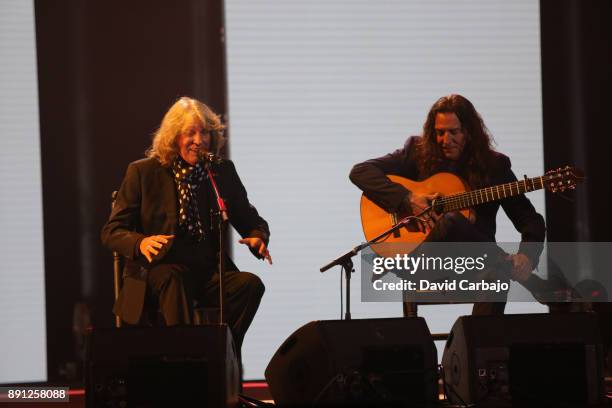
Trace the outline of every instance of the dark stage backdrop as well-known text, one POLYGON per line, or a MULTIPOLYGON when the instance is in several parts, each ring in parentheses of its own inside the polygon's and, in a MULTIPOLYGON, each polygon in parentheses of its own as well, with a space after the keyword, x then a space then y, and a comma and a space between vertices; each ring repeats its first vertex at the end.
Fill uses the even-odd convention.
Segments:
POLYGON ((607 19, 612 11, 612 3, 604 0, 541 0, 543 112, 545 159, 548 168, 571 162, 585 170, 587 181, 572 196, 572 201, 556 200, 547 202, 548 236, 550 241, 611 241, 612 221, 608 214, 610 206, 610 181, 608 173, 610 162, 610 113, 612 109, 612 36, 607 19))
MULTIPOLYGON (((571 163, 583 169, 587 177, 585 184, 570 196, 571 200, 548 200, 546 205, 548 237, 549 241, 612 241, 612 219, 609 215, 611 199, 609 170, 611 158, 610 139, 610 114, 612 107, 612 37, 607 16, 612 14, 612 2, 601 0, 541 0, 543 115, 545 162, 548 168, 571 163)), ((612 368, 612 303, 594 303, 593 308, 598 315, 608 353, 608 374, 612 368)), ((575 254, 585 267, 593 269, 593 278, 610 275, 612 271, 608 265, 590 265, 588 254, 575 254)))
MULTIPOLYGON (((206 101, 217 111, 226 113, 225 55, 222 34, 222 0, 169 2, 155 1, 57 1, 35 0, 37 42, 43 185, 45 261, 49 371, 50 379, 58 379, 65 362, 78 360, 78 336, 73 335, 73 314, 76 303, 81 302, 89 308, 93 325, 112 326, 112 267, 110 254, 99 244, 99 230, 108 215, 111 191, 117 188, 128 162, 140 157, 163 113, 177 96, 187 94, 206 101)), ((572 162, 584 166, 590 181, 571 196, 573 203, 557 199, 546 203, 550 241, 608 240, 612 221, 607 217, 608 201, 606 165, 609 161, 608 140, 612 64, 610 35, 605 25, 612 7, 606 0, 541 0, 543 111, 546 168, 572 162)))

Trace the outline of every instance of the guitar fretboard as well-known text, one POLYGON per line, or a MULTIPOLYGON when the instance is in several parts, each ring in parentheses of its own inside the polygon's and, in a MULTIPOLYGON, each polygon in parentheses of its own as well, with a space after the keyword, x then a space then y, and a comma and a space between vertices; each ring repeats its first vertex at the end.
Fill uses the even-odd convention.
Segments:
POLYGON ((481 204, 519 195, 528 192, 544 188, 545 184, 549 179, 553 182, 555 175, 545 175, 540 177, 528 178, 508 183, 460 193, 443 197, 438 204, 442 206, 443 212, 455 211, 481 204))

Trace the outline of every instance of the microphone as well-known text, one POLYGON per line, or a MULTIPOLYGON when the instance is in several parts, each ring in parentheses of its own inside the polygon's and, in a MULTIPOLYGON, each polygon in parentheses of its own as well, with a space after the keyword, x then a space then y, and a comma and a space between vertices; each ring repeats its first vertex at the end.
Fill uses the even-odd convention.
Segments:
POLYGON ((218 164, 222 163, 224 160, 218 155, 212 154, 214 153, 200 151, 200 160, 205 163, 218 164))

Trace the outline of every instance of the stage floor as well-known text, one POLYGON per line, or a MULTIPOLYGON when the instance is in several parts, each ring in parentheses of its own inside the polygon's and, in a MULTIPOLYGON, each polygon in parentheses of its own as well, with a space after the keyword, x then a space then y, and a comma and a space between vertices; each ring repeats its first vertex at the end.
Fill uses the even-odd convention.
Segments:
MULTIPOLYGON (((16 403, 7 401, 6 395, 0 394, 0 408, 30 408, 47 406, 61 408, 85 408, 85 390, 81 388, 69 389, 69 402, 63 403, 36 403, 20 402, 16 403)), ((256 400, 271 404, 274 402, 270 393, 266 382, 262 381, 248 381, 243 384, 243 395, 256 400)), ((612 407, 612 377, 606 377, 606 384, 608 403, 600 407, 607 408, 612 407)), ((444 395, 440 394, 441 403, 440 408, 445 406, 443 401, 444 395)))

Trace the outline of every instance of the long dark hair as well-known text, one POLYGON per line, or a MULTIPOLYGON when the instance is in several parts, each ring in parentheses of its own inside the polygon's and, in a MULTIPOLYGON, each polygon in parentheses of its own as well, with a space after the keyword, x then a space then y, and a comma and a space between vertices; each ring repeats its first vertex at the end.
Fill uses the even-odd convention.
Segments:
POLYGON ((495 156, 492 146, 493 139, 479 114, 469 100, 457 93, 439 98, 431 107, 424 125, 422 137, 417 147, 417 164, 421 172, 428 175, 433 174, 445 160, 442 150, 436 141, 435 122, 437 113, 454 113, 460 121, 466 140, 463 151, 458 163, 460 168, 464 173, 471 188, 479 188, 489 183, 488 172, 495 156))

